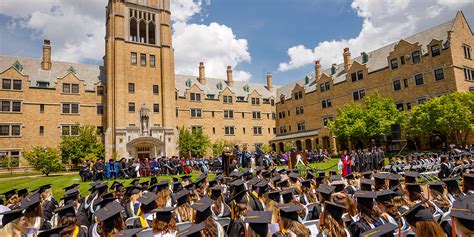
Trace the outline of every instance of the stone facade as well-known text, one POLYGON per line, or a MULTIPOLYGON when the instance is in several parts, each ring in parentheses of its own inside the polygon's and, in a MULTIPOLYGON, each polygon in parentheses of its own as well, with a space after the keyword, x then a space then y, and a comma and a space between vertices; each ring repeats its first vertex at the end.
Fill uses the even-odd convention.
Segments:
POLYGON ((227 79, 206 78, 204 62, 196 66, 196 76, 175 75, 170 20, 169 1, 110 0, 107 9, 104 66, 50 61, 55 48, 45 39, 42 59, 35 59, 10 56, 0 56, 0 155, 20 158, 20 165, 27 164, 21 157, 22 152, 36 146, 58 147, 62 136, 77 135, 77 124, 96 126, 105 144, 107 157, 149 157, 177 155, 178 130, 183 127, 190 129, 201 129, 214 141, 222 139, 252 150, 263 144, 271 144, 276 151, 281 151, 286 141, 302 149, 313 149, 319 145, 335 153, 337 147, 335 139, 324 126, 324 122, 336 116, 336 108, 376 92, 393 97, 399 108, 408 109, 432 97, 456 91, 466 91, 474 88, 474 51, 474 37, 462 13, 458 13, 455 19, 430 29, 368 53, 352 59, 349 48, 343 52, 344 62, 322 71, 319 61, 315 65, 315 74, 285 86, 273 86, 271 73, 267 75, 267 84, 262 84, 234 81, 231 66, 227 67, 227 79), (465 57, 467 48, 471 55, 471 59, 465 57))
MULTIPOLYGON (((319 147, 335 153, 337 146, 335 140, 325 125, 325 120, 335 118, 337 108, 353 102, 359 103, 361 97, 376 93, 393 98, 399 109, 408 110, 430 98, 458 91, 466 91, 474 89, 474 77, 468 76, 474 66, 472 51, 474 43, 474 37, 462 12, 458 12, 455 19, 394 43, 352 59, 348 47, 343 51, 344 63, 338 65, 334 65, 329 69, 322 71, 319 60, 315 64, 315 76, 309 77, 292 84, 280 88, 277 93, 279 99, 276 105, 277 118, 276 122, 277 134, 270 142, 280 152, 288 141, 301 149, 313 149, 319 147), (304 130, 298 131, 298 122, 304 122, 304 130), (466 47, 470 48, 471 59, 464 52, 466 47), (304 113, 296 113, 303 108, 304 113), (464 69, 468 70, 465 75, 464 69)), ((393 149, 397 149, 402 144, 393 144, 393 149)))

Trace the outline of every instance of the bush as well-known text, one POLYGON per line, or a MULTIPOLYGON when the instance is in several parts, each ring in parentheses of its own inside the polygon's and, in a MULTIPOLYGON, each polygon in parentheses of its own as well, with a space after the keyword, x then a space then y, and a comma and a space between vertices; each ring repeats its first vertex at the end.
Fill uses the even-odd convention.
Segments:
POLYGON ((79 127, 79 136, 63 136, 60 146, 61 154, 63 163, 67 163, 71 162, 74 164, 78 164, 83 161, 87 160, 91 160, 95 161, 99 158, 105 158, 105 149, 103 144, 97 136, 97 132, 94 126, 87 125, 79 127))
POLYGON ((38 146, 29 151, 25 152, 23 155, 30 165, 34 166, 34 169, 41 172, 47 176, 49 176, 50 173, 57 172, 63 169, 63 165, 61 161, 61 155, 58 149, 46 147, 44 148, 38 146))

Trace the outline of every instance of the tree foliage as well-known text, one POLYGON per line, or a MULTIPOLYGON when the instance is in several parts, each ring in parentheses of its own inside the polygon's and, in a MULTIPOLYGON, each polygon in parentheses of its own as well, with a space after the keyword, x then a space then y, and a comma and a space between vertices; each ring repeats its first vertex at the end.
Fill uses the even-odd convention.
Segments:
POLYGON ((61 154, 58 149, 46 147, 42 147, 36 146, 38 147, 34 147, 29 151, 23 153, 24 158, 34 167, 34 169, 41 172, 47 176, 49 176, 50 173, 57 172, 63 169, 63 164, 61 161, 61 154))
POLYGON ((84 126, 80 126, 78 130, 80 135, 76 136, 63 136, 60 146, 62 161, 66 163, 72 162, 73 164, 77 164, 85 160, 96 160, 99 158, 105 158, 105 148, 102 142, 97 135, 96 127, 89 125, 84 126))
POLYGON ((260 148, 264 153, 269 153, 273 151, 273 150, 272 146, 271 146, 267 144, 263 144, 260 148))
POLYGON ((422 104, 416 107, 409 113, 405 129, 408 137, 440 135, 445 139, 451 139, 459 145, 465 146, 466 144, 468 135, 474 130, 474 92, 458 92, 433 98, 422 104))
POLYGON ((217 139, 216 141, 212 143, 212 153, 213 157, 217 157, 221 155, 224 150, 225 147, 230 147, 228 148, 233 149, 234 145, 229 141, 222 139, 217 139))
POLYGON ((392 99, 390 98, 384 98, 377 93, 375 94, 364 98, 362 104, 357 104, 353 103, 337 109, 337 115, 334 121, 329 121, 328 127, 339 139, 357 139, 363 142, 367 146, 371 140, 386 135, 390 135, 391 131, 393 125, 402 123, 404 117, 402 112, 397 109, 392 99))
POLYGON ((207 154, 208 149, 211 147, 211 142, 209 137, 200 129, 198 129, 192 132, 184 127, 180 129, 179 135, 179 139, 178 143, 179 145, 180 155, 184 157, 189 157, 189 155, 193 156, 202 157, 207 154))

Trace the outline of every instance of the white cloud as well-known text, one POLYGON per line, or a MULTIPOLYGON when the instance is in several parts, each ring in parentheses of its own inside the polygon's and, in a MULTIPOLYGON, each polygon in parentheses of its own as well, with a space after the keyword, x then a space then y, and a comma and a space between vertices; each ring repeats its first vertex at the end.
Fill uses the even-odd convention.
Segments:
MULTIPOLYGON (((52 56, 54 60, 73 62, 79 62, 90 60, 101 62, 104 54, 105 18, 105 8, 108 0, 1 0, 0 5, 0 14, 12 17, 8 30, 24 29, 30 30, 32 39, 41 39, 46 38, 51 40, 53 49, 52 56)), ((192 17, 202 13, 202 6, 211 4, 211 0, 171 0, 170 6, 173 23, 173 41, 175 52, 176 72, 196 75, 199 61, 205 61, 207 76, 225 78, 226 66, 238 67, 240 62, 249 62, 251 57, 248 51, 248 45, 246 39, 238 39, 230 27, 216 23, 212 23, 208 25, 200 24, 190 24, 189 21, 192 17)), ((249 72, 234 70, 234 80, 249 80, 251 76, 249 72)))
MULTIPOLYGON (((175 68, 177 73, 184 74, 197 75, 199 62, 204 61, 206 68, 206 76, 211 77, 226 78, 226 66, 230 64, 233 68, 242 62, 249 62, 251 59, 248 48, 246 39, 237 39, 231 28, 214 22, 208 25, 196 24, 188 24, 184 22, 176 22, 174 25, 173 43, 175 48, 175 68)), ((234 80, 249 80, 251 76, 250 73, 234 69, 234 80)))
POLYGON ((287 51, 290 60, 279 64, 278 71, 286 71, 299 68, 313 63, 315 59, 320 59, 323 67, 328 67, 333 63, 339 63, 343 61, 342 53, 344 47, 349 47, 353 57, 357 56, 364 51, 368 52, 415 33, 421 31, 450 19, 454 18, 457 10, 462 9, 468 12, 474 9, 474 2, 471 0, 460 0, 456 1, 448 0, 379 0, 375 1, 369 0, 353 0, 352 7, 363 20, 362 29, 356 37, 347 39, 337 40, 329 40, 320 42, 313 48, 307 48, 302 45, 297 45, 289 48, 287 51))

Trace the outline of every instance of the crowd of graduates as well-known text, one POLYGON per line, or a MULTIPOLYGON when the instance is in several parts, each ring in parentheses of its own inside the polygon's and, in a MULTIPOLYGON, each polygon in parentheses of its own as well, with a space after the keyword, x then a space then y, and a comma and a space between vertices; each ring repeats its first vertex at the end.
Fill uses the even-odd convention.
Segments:
MULTIPOLYGON (((142 182, 138 179, 122 182, 114 181, 110 187, 99 179, 91 184, 88 193, 79 193, 79 185, 89 185, 85 183, 64 187, 64 196, 58 199, 52 196, 52 185, 45 185, 31 191, 24 189, 6 192, 0 206, 0 236, 78 236, 154 236, 158 237, 189 236, 228 236, 233 237, 268 236, 289 236, 293 237, 322 236, 352 237, 365 236, 414 236, 419 237, 474 236, 474 176, 469 169, 474 157, 472 153, 463 153, 462 158, 469 163, 458 173, 448 172, 437 181, 424 183, 423 171, 389 169, 382 172, 382 165, 376 165, 369 170, 355 167, 349 154, 344 154, 341 160, 351 160, 351 170, 339 173, 332 170, 286 169, 263 165, 255 168, 234 169, 227 178, 222 171, 216 171, 213 178, 207 173, 202 173, 194 181, 188 174, 177 176, 171 180, 159 180, 153 176, 142 182)), ((459 155, 440 154, 429 157, 430 161, 455 165, 459 155)), ((398 161, 394 158, 390 166, 396 166, 398 161)), ((425 158, 414 159, 423 163, 425 158)), ((418 167, 418 163, 412 165, 418 167)))

